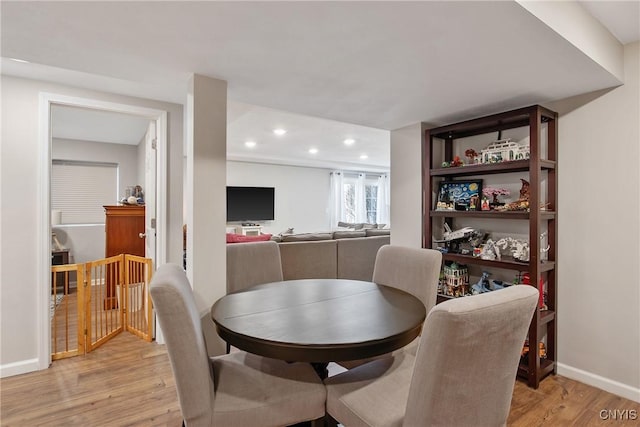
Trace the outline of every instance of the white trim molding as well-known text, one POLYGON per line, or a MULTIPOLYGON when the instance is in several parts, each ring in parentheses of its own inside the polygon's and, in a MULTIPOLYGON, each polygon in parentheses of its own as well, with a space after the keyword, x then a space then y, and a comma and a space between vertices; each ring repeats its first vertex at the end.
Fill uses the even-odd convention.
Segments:
POLYGON ((633 387, 586 371, 560 363, 557 363, 557 374, 606 391, 636 402, 640 403, 640 388, 633 387))
POLYGON ((40 369, 40 364, 39 359, 27 359, 16 362, 0 365, 0 378, 3 378, 11 376, 18 375, 35 371, 40 369))

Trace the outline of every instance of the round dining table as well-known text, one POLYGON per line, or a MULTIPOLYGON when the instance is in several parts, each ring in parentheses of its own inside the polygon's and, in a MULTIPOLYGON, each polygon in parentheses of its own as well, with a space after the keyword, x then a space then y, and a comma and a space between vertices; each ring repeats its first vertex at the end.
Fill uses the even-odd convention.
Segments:
POLYGON ((328 362, 356 360, 382 355, 407 345, 419 335, 426 316, 426 310, 420 300, 410 294, 395 288, 364 281, 341 279, 302 279, 267 283, 226 295, 214 303, 211 309, 211 317, 221 338, 231 345, 245 351, 267 357, 294 362, 311 362, 320 367, 319 374, 324 377, 323 370, 328 362))

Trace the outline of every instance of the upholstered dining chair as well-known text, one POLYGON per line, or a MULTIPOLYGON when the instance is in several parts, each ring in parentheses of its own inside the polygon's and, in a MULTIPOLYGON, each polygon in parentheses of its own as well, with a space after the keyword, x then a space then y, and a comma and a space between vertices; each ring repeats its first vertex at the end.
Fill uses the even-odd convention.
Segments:
POLYGON ((160 325, 163 331, 172 368, 183 418, 187 427, 200 426, 244 427, 249 426, 283 426, 324 417, 326 392, 324 386, 311 366, 304 363, 291 363, 240 352, 212 358, 208 357, 193 294, 188 280, 181 267, 167 263, 158 269, 150 283, 150 292, 160 325))
POLYGON ((279 246, 275 241, 241 243, 227 244, 227 293, 231 293, 239 291, 255 285, 279 281, 283 281, 283 276, 279 246), (252 260, 251 266, 246 264, 247 260, 252 260))
POLYGON ((416 356, 404 351, 388 358, 379 359, 326 379, 327 395, 327 412, 333 419, 346 427, 363 426, 397 427, 404 426, 505 426, 507 420, 521 352, 539 295, 535 288, 527 285, 519 285, 479 295, 460 298, 439 304, 430 311, 426 320, 416 356))
MULTIPOLYGON (((372 281, 378 284, 396 288, 411 294, 420 300, 425 306, 427 313, 436 303, 438 281, 441 268, 442 255, 438 250, 414 248, 392 245, 384 245, 377 251, 372 281)), ((359 366, 376 358, 351 361, 343 361, 337 362, 343 367, 349 369, 359 366)), ((399 351, 408 351, 415 355, 418 339, 399 351)))
MULTIPOLYGON (((283 275, 279 245, 274 241, 261 241, 255 242, 227 244, 227 294, 240 291, 255 285, 279 281, 283 281, 283 275), (251 265, 247 265, 247 260, 251 260, 251 265)), ((230 353, 231 347, 227 342, 226 347, 226 352, 230 353)))

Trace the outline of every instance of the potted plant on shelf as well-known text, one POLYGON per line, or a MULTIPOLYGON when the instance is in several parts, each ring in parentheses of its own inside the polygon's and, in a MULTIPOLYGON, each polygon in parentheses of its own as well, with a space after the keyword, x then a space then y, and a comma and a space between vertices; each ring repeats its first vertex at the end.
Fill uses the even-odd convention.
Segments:
POLYGON ((469 164, 474 164, 475 162, 475 160, 478 155, 478 154, 474 149, 470 148, 465 151, 465 155, 469 160, 469 164))
POLYGON ((492 209, 504 205, 504 203, 498 200, 498 196, 509 196, 510 192, 508 189, 499 187, 486 187, 482 189, 483 195, 488 197, 491 196, 492 198, 490 205, 492 209))

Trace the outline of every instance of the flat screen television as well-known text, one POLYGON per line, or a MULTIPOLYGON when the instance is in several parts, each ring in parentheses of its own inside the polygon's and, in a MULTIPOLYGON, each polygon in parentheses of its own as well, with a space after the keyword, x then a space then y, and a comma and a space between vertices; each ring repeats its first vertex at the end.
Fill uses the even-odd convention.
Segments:
POLYGON ((238 221, 259 221, 274 220, 274 201, 275 189, 272 187, 245 187, 227 186, 227 222, 238 221))

